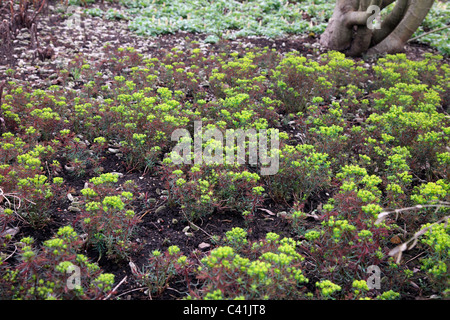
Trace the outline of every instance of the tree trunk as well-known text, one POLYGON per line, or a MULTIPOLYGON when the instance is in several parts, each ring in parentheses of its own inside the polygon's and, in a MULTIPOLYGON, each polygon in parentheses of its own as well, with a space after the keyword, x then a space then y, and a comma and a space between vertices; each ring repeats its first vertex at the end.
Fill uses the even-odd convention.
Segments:
POLYGON ((394 53, 401 52, 405 44, 421 24, 432 7, 434 0, 336 0, 336 5, 332 16, 325 31, 321 37, 320 42, 323 46, 333 50, 341 51, 351 56, 358 56, 366 53, 370 55, 381 53, 394 53), (378 12, 384 9, 395 1, 395 5, 391 12, 385 17, 379 26, 375 26, 370 23, 378 12))

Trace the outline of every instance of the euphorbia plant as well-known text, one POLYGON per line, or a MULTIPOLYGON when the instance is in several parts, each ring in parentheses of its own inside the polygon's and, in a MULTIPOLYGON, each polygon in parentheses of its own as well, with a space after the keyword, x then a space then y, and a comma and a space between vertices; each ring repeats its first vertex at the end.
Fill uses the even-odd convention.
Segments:
POLYGON ((40 250, 34 244, 34 239, 30 237, 23 238, 18 242, 19 260, 16 265, 7 265, 0 279, 0 298, 5 299, 49 300, 58 299, 102 299, 111 291, 115 275, 104 273, 96 263, 92 263, 85 255, 79 253, 83 243, 82 239, 70 225, 60 228, 55 236, 44 242, 40 250), (71 275, 79 278, 75 280, 71 275))
POLYGON ((344 286, 352 279, 362 279, 366 278, 365 269, 372 265, 377 265, 382 262, 387 253, 387 236, 389 233, 389 229, 386 225, 379 226, 375 226, 371 220, 364 220, 360 219, 356 224, 346 219, 339 218, 334 211, 330 211, 322 221, 320 230, 309 230, 304 235, 307 240, 303 245, 306 250, 314 259, 315 270, 320 270, 321 274, 326 276, 330 279, 344 286))
MULTIPOLYGON (((305 290, 305 284, 310 282, 303 272, 303 264, 304 258, 297 250, 297 243, 291 238, 281 238, 277 233, 267 233, 265 239, 245 243, 244 241, 238 246, 233 245, 235 249, 227 245, 217 247, 201 260, 202 264, 198 269, 198 278, 204 282, 202 292, 191 292, 192 297, 197 298, 244 299, 278 299, 301 298, 305 290)), ((227 234, 227 242, 239 232, 239 239, 243 235, 242 230, 235 230, 227 234)))
MULTIPOLYGON (((180 205, 182 210, 186 213, 187 218, 191 220, 195 220, 203 216, 211 214, 216 210, 220 211, 227 210, 237 211, 246 215, 250 218, 255 212, 257 207, 262 200, 262 194, 263 188, 259 182, 260 178, 258 174, 249 172, 243 165, 237 165, 233 166, 227 165, 204 164, 178 169, 176 167, 173 169, 166 168, 169 182, 171 199, 176 203, 180 205)), ((169 157, 166 162, 170 161, 169 157)))
POLYGON ((327 71, 326 67, 321 65, 315 61, 310 61, 305 57, 295 52, 288 54, 281 60, 279 64, 272 72, 271 78, 272 86, 277 98, 283 102, 285 111, 290 112, 303 112, 312 98, 318 96, 326 96, 332 87, 332 83, 326 79, 325 75, 327 71))
POLYGON ((76 219, 80 221, 81 226, 87 234, 87 243, 96 247, 101 253, 105 250, 108 257, 120 260, 125 258, 136 249, 136 243, 132 242, 131 238, 139 220, 135 213, 131 204, 133 197, 133 193, 127 190, 135 191, 134 184, 130 181, 124 184, 124 191, 116 191, 113 187, 119 176, 109 173, 91 179, 88 187, 81 190, 81 192, 84 197, 84 207, 76 219))
POLYGON ((151 298, 154 295, 159 297, 169 285, 172 279, 177 276, 184 276, 187 283, 190 281, 188 277, 191 266, 192 268, 191 261, 181 251, 179 247, 174 245, 169 247, 164 253, 159 250, 154 250, 151 255, 147 263, 146 262, 140 271, 133 262, 130 263, 132 272, 138 283, 148 288, 148 293, 151 298))
POLYGON ((291 199, 301 201, 305 201, 311 194, 329 186, 331 179, 331 173, 329 157, 326 153, 317 152, 313 145, 306 144, 300 145, 295 146, 285 145, 280 151, 280 168, 277 174, 265 176, 264 179, 269 187, 268 193, 277 201, 285 201, 291 199))

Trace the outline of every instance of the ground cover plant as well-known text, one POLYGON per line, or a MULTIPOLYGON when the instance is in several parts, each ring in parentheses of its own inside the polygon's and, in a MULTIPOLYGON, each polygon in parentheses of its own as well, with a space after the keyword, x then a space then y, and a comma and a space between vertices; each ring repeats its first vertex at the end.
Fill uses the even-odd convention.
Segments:
MULTIPOLYGON (((86 13, 108 19, 122 19, 128 21, 129 28, 139 34, 152 36, 183 31, 198 33, 204 33, 208 35, 206 41, 216 42, 220 39, 236 39, 237 37, 259 35, 270 37, 282 36, 288 34, 308 33, 321 34, 326 29, 327 23, 333 14, 334 2, 322 0, 310 1, 287 1, 277 0, 263 1, 259 0, 243 1, 229 1, 221 0, 212 2, 204 0, 180 1, 120 0, 121 8, 107 8, 101 9, 97 7, 86 9, 86 13)), ((431 44, 446 54, 450 52, 445 28, 448 24, 448 16, 450 9, 446 1, 436 1, 432 7, 424 22, 414 34, 413 37, 422 42, 431 44), (436 29, 436 32, 428 33, 436 29)), ((382 14, 386 16, 392 10, 393 4, 382 14)), ((79 4, 79 1, 72 1, 73 4, 79 4)))
POLYGON ((449 297, 450 127, 448 99, 450 95, 449 57, 431 48, 421 55, 395 54, 376 58, 354 59, 335 51, 322 52, 310 45, 290 50, 274 41, 251 46, 233 39, 252 34, 317 32, 330 11, 325 1, 287 2, 276 1, 218 2, 206 7, 203 1, 170 2, 123 1, 121 6, 88 7, 85 12, 99 20, 129 20, 131 29, 147 35, 159 35, 180 30, 183 44, 159 48, 146 55, 138 47, 101 43, 102 59, 79 53, 56 68, 57 82, 37 87, 25 81, 11 68, 0 90, 0 299, 231 299, 444 299, 449 297), (190 134, 184 141, 190 147, 197 138, 202 148, 212 150, 221 158, 219 138, 208 136, 208 129, 256 132, 239 146, 231 145, 232 152, 247 160, 242 163, 196 161, 194 149, 189 148, 183 163, 174 162, 178 144, 172 135, 179 128, 190 134), (277 174, 261 175, 262 161, 250 163, 252 140, 278 133, 279 146, 269 152, 280 157, 277 174), (315 17, 304 28, 294 25, 298 15, 315 17), (285 21, 276 28, 272 23, 282 15, 285 21), (250 5, 254 14, 242 17, 250 5), (201 14, 209 21, 195 22, 201 14), (207 33, 200 39, 193 32, 207 33), (372 283, 374 269, 380 272, 372 283), (204 30, 214 25, 218 30, 204 30))

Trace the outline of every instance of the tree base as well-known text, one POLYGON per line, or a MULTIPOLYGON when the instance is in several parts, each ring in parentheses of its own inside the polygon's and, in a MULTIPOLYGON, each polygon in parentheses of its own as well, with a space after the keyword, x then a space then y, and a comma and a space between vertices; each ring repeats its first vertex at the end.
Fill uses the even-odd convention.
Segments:
POLYGON ((321 45, 332 50, 340 51, 350 56, 360 56, 363 54, 373 55, 383 53, 395 53, 402 52, 407 41, 414 33, 423 21, 434 3, 434 0, 397 0, 393 9, 383 20, 379 29, 374 29, 372 25, 368 23, 369 19, 373 17, 373 11, 367 10, 370 6, 376 5, 381 10, 394 1, 390 0, 374 0, 370 1, 360 0, 337 0, 333 14, 325 31, 320 38, 321 45))

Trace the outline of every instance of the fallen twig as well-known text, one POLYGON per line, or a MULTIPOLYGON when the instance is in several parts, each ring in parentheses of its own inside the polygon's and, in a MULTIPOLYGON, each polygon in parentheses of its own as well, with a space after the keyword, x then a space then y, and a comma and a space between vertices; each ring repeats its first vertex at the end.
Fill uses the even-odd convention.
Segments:
POLYGON ((15 244, 14 246, 15 248, 13 252, 8 256, 4 259, 3 259, 2 263, 3 262, 7 260, 13 256, 17 250, 17 246, 15 244))
POLYGON ((410 250, 415 247, 418 241, 418 238, 424 234, 435 225, 446 222, 445 223, 447 224, 450 217, 450 216, 446 216, 432 224, 427 227, 420 230, 416 232, 412 238, 404 243, 396 247, 389 252, 389 256, 396 257, 396 263, 399 264, 401 259, 402 253, 405 251, 410 250), (408 246, 409 242, 413 242, 412 245, 408 246))
POLYGON ((411 42, 416 40, 422 37, 430 34, 436 32, 449 28, 450 28, 450 25, 446 25, 446 26, 435 29, 425 33, 419 35, 415 37, 408 40, 408 42, 411 42))
POLYGON ((407 264, 412 261, 416 259, 422 255, 426 253, 424 252, 422 252, 420 253, 414 257, 405 262, 405 264, 407 264))
MULTIPOLYGON (((6 82, 6 80, 3 80, 0 84, 0 107, 1 107, 2 103, 2 100, 3 92, 6 82)), ((5 124, 5 120, 4 122, 3 116, 2 109, 0 108, 0 118, 1 126, 5 129, 6 129, 5 124)), ((2 28, 1 24, 0 26, 0 30, 2 28)), ((0 60, 1 58, 1 54, 3 53, 0 53, 0 60)), ((1 34, 1 30, 0 32, 1 34)))
POLYGON ((115 297, 119 297, 132 292, 136 291, 143 290, 147 289, 147 287, 139 287, 141 288, 137 288, 125 291, 115 297))
MULTIPOLYGON (((3 199, 7 202, 9 207, 14 209, 13 211, 22 222, 27 223, 25 219, 19 214, 17 212, 18 209, 20 209, 22 201, 22 199, 14 193, 4 193, 3 189, 1 187, 0 190, 0 197, 1 201, 3 199), (15 200, 18 200, 18 204, 17 207, 15 201, 12 204, 11 202, 8 198, 9 197, 11 197, 15 200)), ((34 202, 25 198, 23 199, 34 205, 37 205, 34 202)))
MULTIPOLYGON (((401 244, 393 249, 389 252, 389 256, 396 257, 396 262, 399 263, 401 259, 402 253, 407 250, 411 250, 417 244, 418 238, 435 225, 443 222, 448 223, 449 216, 445 216, 431 225, 416 232, 411 239, 401 244), (409 246, 407 245, 411 242, 414 242, 409 246)), ((395 213, 397 219, 399 213, 406 211, 415 210, 419 210, 425 208, 436 208, 436 210, 442 207, 450 207, 450 203, 448 202, 439 201, 438 204, 421 205, 417 205, 412 207, 397 209, 390 211, 380 212, 377 219, 374 224, 380 224, 389 214, 395 213)))
POLYGON ((397 217, 399 215, 398 214, 405 211, 416 210, 420 210, 420 209, 433 207, 435 208, 446 207, 450 207, 450 203, 440 201, 439 204, 431 205, 418 205, 411 207, 404 208, 392 210, 393 211, 385 211, 378 214, 378 217, 374 224, 378 224, 382 222, 386 217, 392 213, 395 213, 397 217))
POLYGON ((121 285, 126 281, 127 277, 128 276, 125 276, 109 293, 103 300, 106 300, 110 298, 113 293, 117 290, 120 285, 121 285))
POLYGON ((203 229, 189 220, 187 217, 187 216, 184 211, 185 210, 181 210, 183 214, 187 221, 189 221, 189 224, 195 228, 197 228, 203 232, 211 239, 213 239, 213 236, 211 235, 203 229))

